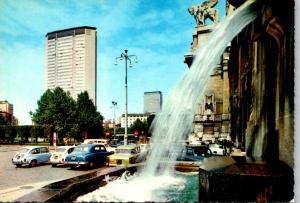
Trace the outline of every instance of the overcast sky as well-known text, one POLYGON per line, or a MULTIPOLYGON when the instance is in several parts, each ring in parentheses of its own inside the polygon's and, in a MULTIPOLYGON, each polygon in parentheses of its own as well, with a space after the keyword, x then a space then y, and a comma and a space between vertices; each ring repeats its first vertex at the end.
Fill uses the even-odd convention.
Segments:
MULTIPOLYGON (((203 2, 199 0, 78 0, 0 0, 0 100, 6 100, 14 105, 14 115, 18 118, 21 125, 32 123, 28 112, 37 109, 37 101, 44 92, 45 74, 45 34, 52 31, 81 26, 92 26, 97 28, 97 108, 106 119, 113 119, 112 101, 118 102, 117 117, 125 112, 125 89, 124 85, 125 67, 124 62, 119 62, 118 66, 114 66, 114 59, 122 53, 127 48, 130 54, 138 55, 138 63, 128 70, 128 109, 129 113, 143 113, 143 97, 145 91, 161 91, 165 98, 173 86, 188 69, 184 62, 184 56, 189 50, 195 25, 194 19, 187 11, 187 7, 203 2)), ((222 11, 220 16, 224 16, 225 6, 224 0, 219 0, 218 8, 222 11)))

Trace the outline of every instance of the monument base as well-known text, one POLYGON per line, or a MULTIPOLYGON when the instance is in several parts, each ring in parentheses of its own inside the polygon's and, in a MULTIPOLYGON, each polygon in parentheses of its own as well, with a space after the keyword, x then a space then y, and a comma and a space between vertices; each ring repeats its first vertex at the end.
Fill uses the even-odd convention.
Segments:
POLYGON ((275 202, 273 201, 286 202, 291 201, 294 197, 294 179, 293 170, 280 160, 275 163, 257 162, 251 162, 241 159, 234 160, 232 157, 212 157, 203 163, 199 170, 199 202, 215 201, 224 202, 275 202))

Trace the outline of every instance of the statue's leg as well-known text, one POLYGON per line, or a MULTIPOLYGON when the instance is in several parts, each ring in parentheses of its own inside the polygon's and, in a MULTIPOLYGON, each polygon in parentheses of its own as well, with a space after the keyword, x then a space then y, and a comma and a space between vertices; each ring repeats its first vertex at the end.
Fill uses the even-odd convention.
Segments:
POLYGON ((219 22, 220 20, 219 15, 219 11, 217 9, 215 13, 216 22, 219 22))

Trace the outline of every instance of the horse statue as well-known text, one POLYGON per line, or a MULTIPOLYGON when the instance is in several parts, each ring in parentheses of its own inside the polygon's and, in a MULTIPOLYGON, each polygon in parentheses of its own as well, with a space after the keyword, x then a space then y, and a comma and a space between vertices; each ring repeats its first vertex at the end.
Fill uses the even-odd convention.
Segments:
POLYGON ((213 8, 218 2, 218 0, 206 0, 208 1, 204 1, 201 5, 192 6, 188 8, 188 12, 192 15, 193 15, 196 21, 197 25, 204 26, 205 26, 205 20, 208 18, 214 22, 215 23, 219 22, 219 12, 217 9, 213 8))

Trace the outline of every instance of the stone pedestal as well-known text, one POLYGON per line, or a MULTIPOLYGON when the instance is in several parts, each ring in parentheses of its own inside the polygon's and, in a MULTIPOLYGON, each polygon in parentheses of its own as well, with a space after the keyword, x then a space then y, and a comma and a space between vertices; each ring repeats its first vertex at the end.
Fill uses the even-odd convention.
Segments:
POLYGON ((250 162, 240 158, 235 160, 230 157, 212 157, 203 163, 199 170, 199 202, 215 201, 220 202, 275 202, 273 201, 286 202, 291 201, 294 197, 293 186, 294 188, 294 181, 293 170, 287 166, 287 165, 280 161, 271 163, 255 162, 250 162))

